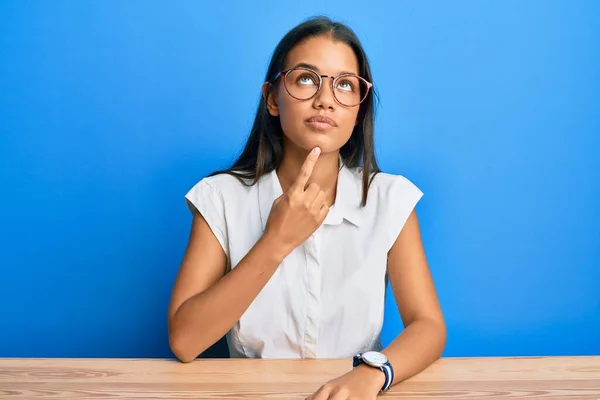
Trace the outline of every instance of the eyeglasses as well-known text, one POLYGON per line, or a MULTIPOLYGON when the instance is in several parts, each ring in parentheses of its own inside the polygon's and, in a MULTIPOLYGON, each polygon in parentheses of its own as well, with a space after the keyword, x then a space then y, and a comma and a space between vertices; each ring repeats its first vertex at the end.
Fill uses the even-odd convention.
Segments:
POLYGON ((279 72, 271 82, 275 82, 282 76, 285 88, 289 95, 298 100, 308 100, 316 96, 322 87, 324 77, 332 78, 331 83, 332 92, 336 101, 341 105, 349 107, 357 106, 365 100, 372 85, 372 83, 357 75, 348 73, 342 74, 336 77, 328 75, 322 75, 311 69, 303 67, 299 67, 279 72))

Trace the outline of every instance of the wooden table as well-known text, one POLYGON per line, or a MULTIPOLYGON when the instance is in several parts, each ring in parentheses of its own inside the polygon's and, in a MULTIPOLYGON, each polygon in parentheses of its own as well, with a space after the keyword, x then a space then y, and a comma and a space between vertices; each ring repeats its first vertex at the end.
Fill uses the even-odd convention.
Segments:
MULTIPOLYGON (((303 399, 321 386, 324 382, 349 370, 351 365, 349 360, 198 360, 188 365, 172 360, 137 359, 0 359, 0 399, 8 399, 258 399, 303 399)), ((546 357, 542 358, 446 358, 439 360, 422 373, 393 387, 382 399, 437 399, 442 398, 467 399, 600 399, 600 357, 546 357)))

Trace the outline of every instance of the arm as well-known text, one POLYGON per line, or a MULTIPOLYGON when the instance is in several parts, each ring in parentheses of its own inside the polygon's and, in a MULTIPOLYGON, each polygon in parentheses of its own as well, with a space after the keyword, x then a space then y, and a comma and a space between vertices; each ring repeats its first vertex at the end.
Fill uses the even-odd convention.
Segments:
MULTIPOLYGON (((421 238, 419 225, 416 212, 413 210, 397 239, 388 254, 388 273, 398 308, 405 328, 382 353, 386 355, 394 369, 394 384, 398 383, 409 378, 422 371, 440 357, 445 346, 446 336, 446 329, 443 316, 434 285, 428 266, 421 238)), ((356 369, 356 373, 361 375, 366 382, 373 383, 373 387, 377 390, 383 386, 384 380, 383 374, 375 369, 362 365, 356 369)))
POLYGON ((277 246, 264 235, 249 252, 230 273, 225 274, 226 255, 205 220, 199 213, 195 213, 188 246, 174 286, 168 314, 168 322, 170 346, 175 356, 185 363, 193 360, 225 334, 241 316, 271 277, 285 256, 276 252, 277 246))
POLYGON ((405 329, 383 352, 387 356, 395 371, 394 383, 400 382, 422 371, 441 356, 445 346, 446 336, 446 329, 443 316, 424 251, 416 212, 413 210, 401 232, 388 255, 388 273, 396 301, 405 329))
POLYGON ((170 346, 177 358, 184 362, 190 362, 224 335, 243 314, 267 283, 285 257, 312 234, 324 220, 330 208, 325 202, 326 196, 317 185, 311 184, 305 187, 320 153, 318 149, 309 154, 302 167, 299 175, 288 191, 274 201, 263 235, 241 261, 226 275, 226 255, 205 219, 197 211, 194 216, 188 246, 174 286, 168 313, 168 325, 170 346))
MULTIPOLYGON (((386 355, 394 369, 395 375, 393 384, 400 382, 420 372, 441 356, 445 345, 446 331, 444 320, 427 263, 422 243, 416 212, 413 210, 399 235, 388 254, 388 274, 405 329, 382 353, 386 355)), ((350 372, 326 384, 309 399, 314 400, 321 400, 355 398, 375 399, 384 383, 385 377, 380 370, 362 364, 350 372)))

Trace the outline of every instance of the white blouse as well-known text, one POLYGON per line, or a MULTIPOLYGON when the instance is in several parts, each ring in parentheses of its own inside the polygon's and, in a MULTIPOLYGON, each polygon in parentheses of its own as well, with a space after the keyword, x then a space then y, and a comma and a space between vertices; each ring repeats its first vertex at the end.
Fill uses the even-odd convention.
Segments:
MULTIPOLYGON (((370 187, 366 206, 361 208, 361 170, 342 166, 338 176, 336 200, 324 222, 306 242, 287 256, 263 289, 226 336, 231 357, 271 358, 347 358, 364 351, 381 349, 380 334, 383 322, 386 287, 387 254, 423 193, 405 177, 383 173, 377 174, 370 187)), ((202 179, 186 195, 188 206, 202 214, 223 248, 228 259, 228 271, 236 266, 255 244, 263 233, 274 200, 283 193, 277 174, 273 171, 260 179, 256 185, 246 187, 234 177, 224 174, 202 179)))

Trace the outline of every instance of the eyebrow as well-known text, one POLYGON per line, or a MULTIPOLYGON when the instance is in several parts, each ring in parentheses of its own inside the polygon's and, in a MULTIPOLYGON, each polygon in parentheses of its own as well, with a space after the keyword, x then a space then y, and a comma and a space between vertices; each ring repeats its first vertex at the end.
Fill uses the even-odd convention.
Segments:
MULTIPOLYGON (((311 69, 317 72, 320 72, 319 68, 317 66, 310 64, 302 62, 298 63, 290 69, 297 68, 306 68, 311 69)), ((358 75, 357 73, 353 72, 346 71, 342 71, 337 75, 347 74, 358 75)))

